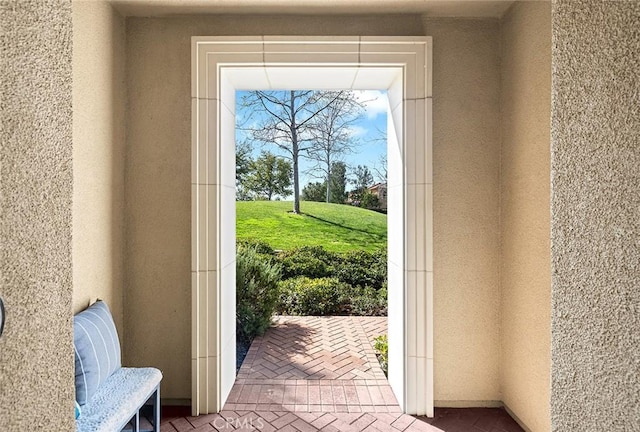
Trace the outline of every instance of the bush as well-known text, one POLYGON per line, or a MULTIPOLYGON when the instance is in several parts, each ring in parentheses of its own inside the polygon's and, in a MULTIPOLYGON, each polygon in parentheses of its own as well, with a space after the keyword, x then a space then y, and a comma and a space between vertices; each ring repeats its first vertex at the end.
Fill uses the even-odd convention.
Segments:
POLYGON ((236 332, 239 340, 249 342, 257 335, 262 335, 270 325, 278 300, 279 293, 278 286, 281 276, 281 266, 267 256, 259 254, 256 247, 239 247, 236 259, 236 297, 237 305, 236 312, 237 328, 236 332))
MULTIPOLYGON (((299 315, 323 315, 344 314, 374 316, 387 314, 387 252, 384 248, 373 252, 353 251, 342 254, 327 251, 321 246, 305 246, 277 253, 264 241, 253 239, 239 239, 237 243, 238 257, 243 256, 246 252, 264 267, 279 267, 283 279, 278 288, 281 292, 277 304, 277 311, 284 314, 299 315)), ((259 292, 249 284, 248 292, 241 293, 241 283, 238 282, 238 310, 239 316, 238 333, 251 338, 268 327, 270 316, 260 321, 252 308, 261 309, 260 301, 270 302, 269 298, 262 299, 259 292), (246 298, 246 306, 241 306, 241 296, 246 298), (259 294, 251 294, 254 290, 259 294)), ((239 267, 238 274, 239 281, 241 276, 239 267)))
POLYGON ((349 296, 350 304, 350 315, 371 316, 385 316, 387 313, 387 292, 386 286, 377 291, 370 287, 361 288, 359 287, 353 287, 349 296))
POLYGON ((291 315, 332 315, 344 313, 346 308, 345 301, 345 294, 349 292, 349 286, 334 278, 318 278, 314 279, 303 276, 285 280, 280 283, 280 300, 277 309, 279 313, 291 315))
POLYGON ((311 278, 321 278, 330 276, 335 261, 339 259, 337 254, 326 251, 322 246, 304 246, 281 252, 276 259, 282 264, 283 270, 283 278, 286 279, 301 276, 305 276, 311 278))
POLYGON ((370 287, 376 290, 380 290, 387 280, 387 252, 385 247, 373 252, 369 252, 358 250, 340 254, 327 251, 321 246, 305 246, 285 251, 277 255, 277 260, 283 265, 283 279, 305 276, 311 278, 334 277, 351 286, 370 287))
POLYGON ((385 375, 388 375, 388 340, 387 335, 380 335, 374 339, 374 347, 378 360, 385 375))
POLYGON ((387 279, 387 254, 386 249, 380 249, 374 252, 358 251, 350 251, 343 255, 341 260, 335 262, 331 275, 352 286, 369 287, 378 290, 382 288, 387 279))
POLYGON ((238 250, 249 248, 253 248, 258 254, 265 255, 269 255, 273 256, 275 253, 272 247, 266 242, 262 240, 253 238, 245 238, 243 239, 236 239, 236 245, 238 250))

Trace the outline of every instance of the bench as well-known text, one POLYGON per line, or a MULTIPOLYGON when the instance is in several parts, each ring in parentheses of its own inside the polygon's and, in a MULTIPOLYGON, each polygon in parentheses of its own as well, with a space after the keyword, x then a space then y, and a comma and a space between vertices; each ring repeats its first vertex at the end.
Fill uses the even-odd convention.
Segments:
POLYGON ((76 386, 76 432, 117 432, 130 429, 134 432, 151 431, 160 432, 160 384, 163 374, 156 368, 133 368, 121 367, 121 358, 120 344, 111 313, 104 302, 98 301, 74 317, 75 380, 76 386), (152 411, 150 422, 152 428, 141 429, 141 413, 143 409, 152 411))

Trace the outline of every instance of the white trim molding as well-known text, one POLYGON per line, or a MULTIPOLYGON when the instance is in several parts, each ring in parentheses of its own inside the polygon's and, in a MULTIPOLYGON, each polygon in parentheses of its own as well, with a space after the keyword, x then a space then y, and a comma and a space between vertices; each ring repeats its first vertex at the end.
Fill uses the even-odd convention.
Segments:
POLYGON ((331 89, 386 90, 388 97, 388 152, 389 346, 389 380, 404 413, 433 416, 433 243, 432 140, 431 37, 258 37, 192 37, 192 415, 220 412, 235 381, 235 91, 267 89, 331 89))

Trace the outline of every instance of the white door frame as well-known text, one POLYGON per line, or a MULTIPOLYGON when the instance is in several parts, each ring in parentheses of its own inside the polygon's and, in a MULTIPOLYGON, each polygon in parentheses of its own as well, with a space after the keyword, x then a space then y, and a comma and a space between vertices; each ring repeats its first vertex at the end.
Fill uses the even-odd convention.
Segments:
POLYGON ((404 412, 411 414, 433 416, 433 241, 432 144, 431 37, 269 37, 192 37, 192 415, 220 412, 235 380, 235 91, 266 89, 386 89, 388 93, 388 161, 389 339, 389 381, 404 412))

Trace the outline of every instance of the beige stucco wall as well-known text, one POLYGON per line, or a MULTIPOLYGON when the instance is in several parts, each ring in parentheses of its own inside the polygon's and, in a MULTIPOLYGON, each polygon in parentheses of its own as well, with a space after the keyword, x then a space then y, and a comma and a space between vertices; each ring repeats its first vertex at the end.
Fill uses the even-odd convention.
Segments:
POLYGON ((4 299, 7 313, 5 332, 0 338, 0 431, 12 432, 32 430, 45 431, 74 431, 73 412, 73 354, 71 314, 72 278, 71 260, 72 186, 72 29, 71 2, 67 0, 4 0, 0 5, 0 103, 1 109, 0 152, 0 294, 4 299))
POLYGON ((640 184, 640 3, 560 0, 553 3, 552 31, 553 35, 551 146, 552 188, 551 226, 552 282, 552 328, 551 419, 553 431, 635 431, 640 430, 640 184))
POLYGON ((125 45, 125 21, 108 3, 101 1, 77 1, 73 1, 73 135, 74 182, 73 199, 73 312, 77 313, 97 298, 105 300, 110 307, 122 340, 123 336, 123 237, 125 110, 125 45))
POLYGON ((434 35, 434 122, 439 125, 434 132, 435 255, 436 281, 436 399, 444 401, 477 400, 498 401, 499 320, 498 259, 499 29, 497 20, 443 20, 423 21, 419 16, 309 17, 244 16, 157 18, 128 18, 127 25, 128 110, 126 180, 125 330, 127 334, 124 357, 133 364, 161 366, 165 375, 163 393, 166 398, 190 398, 190 343, 191 339, 190 256, 190 38, 194 35, 293 34, 301 35, 346 34, 395 35, 434 35))
MULTIPOLYGON (((639 430, 638 338, 640 334, 637 241, 640 201, 637 192, 639 160, 637 94, 640 3, 557 0, 552 11, 553 57, 551 161, 552 195, 552 313, 551 430, 639 430)), ((0 11, 2 37, 1 88, 2 106, 0 199, 1 293, 7 304, 8 320, 5 334, 0 339, 0 430, 72 430, 73 367, 71 338, 72 284, 72 218, 71 3, 64 0, 7 0, 0 11)), ((142 200, 126 205, 126 297, 133 303, 126 308, 125 329, 135 329, 135 341, 125 345, 131 360, 164 368, 171 397, 189 396, 189 217, 188 166, 189 162, 188 41, 190 34, 236 34, 243 29, 256 33, 345 33, 345 28, 360 33, 434 35, 434 48, 454 40, 481 48, 496 37, 492 22, 426 21, 427 33, 416 18, 344 18, 318 19, 260 18, 232 19, 228 17, 168 20, 131 20, 127 28, 131 117, 127 145, 134 161, 126 164, 127 181, 126 198, 142 200), (479 42, 466 36, 475 25, 479 42)), ((501 191, 497 180, 466 161, 458 169, 453 161, 477 150, 454 129, 434 129, 434 139, 436 210, 436 270, 456 272, 447 254, 469 257, 459 251, 473 234, 493 241, 494 207, 490 191, 476 191, 489 199, 486 208, 444 181, 469 181, 467 176, 481 178, 501 191), (460 234, 446 225, 448 216, 457 218, 460 234), (444 196, 447 187, 459 195, 444 196)), ((483 268, 497 266, 495 254, 482 263, 475 254, 464 264, 478 271, 461 274, 464 284, 444 273, 436 284, 436 333, 451 334, 451 347, 446 338, 436 341, 436 349, 452 360, 456 352, 463 360, 474 354, 454 321, 437 318, 439 311, 457 313, 460 321, 470 319, 485 327, 491 347, 484 355, 494 357, 496 312, 470 306, 477 291, 487 290, 490 306, 498 304, 499 293, 487 287, 498 277, 483 268)), ((462 125, 450 119, 452 126, 472 129, 483 137, 494 124, 493 113, 470 113, 467 103, 493 107, 492 96, 479 91, 486 79, 493 81, 494 58, 468 60, 471 70, 451 66, 440 54, 434 57, 434 79, 444 91, 434 94, 434 119, 444 120, 445 111, 472 120, 462 125), (458 99, 452 82, 469 88, 470 99, 458 99)), ((436 374, 453 381, 456 371, 436 354, 436 374)), ((499 381, 495 370, 485 389, 468 389, 493 399, 499 381)), ((466 379, 474 361, 456 361, 466 379)), ((436 383, 436 399, 453 398, 457 394, 443 394, 442 382, 436 383)), ((450 49, 466 51, 452 42, 450 49)))
POLYGON ((518 2, 502 18, 501 93, 501 123, 502 139, 500 183, 501 287, 501 342, 500 377, 502 400, 531 431, 542 432, 550 430, 549 406, 551 277, 550 272, 549 210, 550 200, 550 123, 551 47, 551 8, 548 2, 518 2))
POLYGON ((433 98, 434 228, 434 370, 436 406, 478 405, 477 401, 499 401, 499 341, 500 307, 498 270, 499 264, 499 199, 500 124, 499 25, 497 20, 434 20, 425 20, 426 34, 433 36, 433 98))

